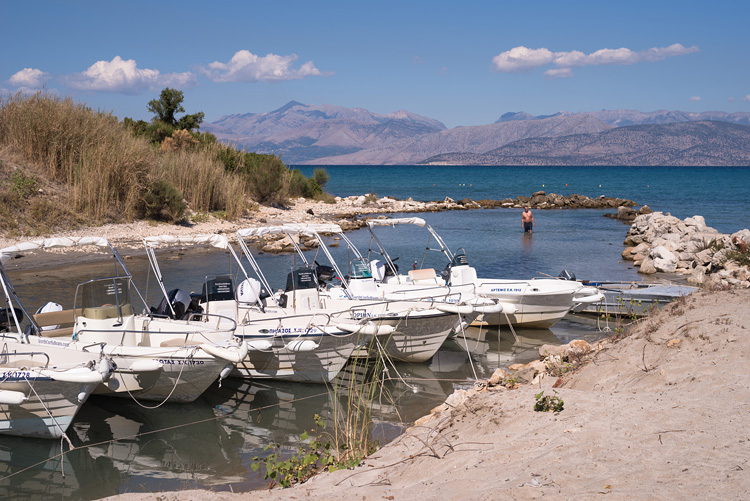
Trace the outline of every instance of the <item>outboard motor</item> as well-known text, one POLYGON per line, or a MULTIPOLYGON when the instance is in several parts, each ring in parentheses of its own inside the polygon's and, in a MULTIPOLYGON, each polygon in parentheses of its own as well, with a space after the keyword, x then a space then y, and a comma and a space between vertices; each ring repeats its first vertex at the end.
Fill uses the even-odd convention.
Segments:
MULTIPOLYGON (((63 310, 63 308, 60 304, 53 302, 48 302, 39 308, 36 312, 36 314, 46 313, 51 312, 58 312, 63 310)), ((49 325, 41 327, 41 330, 53 330, 59 328, 59 325, 49 325)))
MULTIPOLYGON (((13 318, 13 314, 10 310, 10 308, 4 308, 0 310, 0 332, 10 332, 10 326, 14 324, 13 318)), ((18 308, 14 308, 16 316, 20 324, 23 320, 24 316, 22 310, 18 308)))
POLYGON ((180 289, 175 289, 168 292, 167 297, 162 300, 157 308, 151 308, 152 313, 157 315, 166 316, 173 319, 181 319, 190 311, 192 299, 188 293, 180 289), (171 309, 169 306, 171 303, 171 309), (172 312, 174 309, 174 315, 172 312))
POLYGON ((237 301, 242 305, 259 304, 261 299, 261 285, 259 281, 253 278, 247 278, 241 282, 237 288, 237 301))
POLYGON ((310 267, 301 267, 290 272, 287 276, 287 280, 284 294, 282 294, 279 300, 280 307, 290 307, 289 300, 293 294, 297 297, 296 307, 300 307, 302 297, 307 297, 306 301, 308 304, 307 309, 311 309, 313 304, 317 304, 317 294, 318 294, 316 281, 315 270, 310 267), (312 289, 315 300, 309 293, 304 295, 304 291, 308 291, 312 289))
POLYGON ((235 290, 233 286, 233 281, 230 275, 220 275, 213 278, 209 279, 203 284, 202 295, 203 302, 232 300, 235 300, 235 290))
POLYGON ((331 281, 334 277, 335 273, 335 269, 333 267, 325 265, 321 265, 316 262, 315 272, 318 279, 319 284, 322 286, 327 282, 331 281))
POLYGON ((575 274, 573 274, 564 269, 563 269, 561 273, 557 277, 566 280, 574 281, 577 279, 576 278, 575 274))

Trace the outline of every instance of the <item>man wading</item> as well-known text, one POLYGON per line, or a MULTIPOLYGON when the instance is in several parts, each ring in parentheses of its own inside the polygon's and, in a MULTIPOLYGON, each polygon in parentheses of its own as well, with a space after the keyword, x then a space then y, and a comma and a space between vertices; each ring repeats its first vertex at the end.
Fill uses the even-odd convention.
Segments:
POLYGON ((525 206, 522 215, 522 221, 524 232, 533 233, 533 226, 535 225, 535 221, 533 215, 528 206, 525 206))

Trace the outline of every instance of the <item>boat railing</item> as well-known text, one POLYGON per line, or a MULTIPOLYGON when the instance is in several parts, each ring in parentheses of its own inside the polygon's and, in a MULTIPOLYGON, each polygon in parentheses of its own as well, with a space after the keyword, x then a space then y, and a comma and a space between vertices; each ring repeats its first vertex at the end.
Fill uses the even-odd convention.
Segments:
MULTIPOLYGON (((37 352, 33 351, 27 352, 19 352, 15 351, 11 352, 6 351, 8 346, 5 346, 2 353, 0 353, 0 365, 2 365, 4 369, 11 369, 10 365, 12 364, 11 357, 31 357, 32 360, 36 356, 44 357, 46 361, 43 368, 47 368, 50 362, 50 358, 48 354, 41 351, 37 352)), ((23 363, 28 363, 28 359, 22 359, 23 363)), ((17 367, 11 367, 14 369, 17 367)), ((38 366, 33 367, 37 368, 38 366)))

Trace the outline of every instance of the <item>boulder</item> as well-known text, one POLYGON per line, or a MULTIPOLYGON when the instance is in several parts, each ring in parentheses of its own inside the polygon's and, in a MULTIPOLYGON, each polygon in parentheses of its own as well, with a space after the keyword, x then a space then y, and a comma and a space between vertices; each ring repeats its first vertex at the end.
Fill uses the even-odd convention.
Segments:
POLYGON ((504 380, 508 377, 508 373, 501 368, 497 368, 493 373, 489 380, 489 384, 494 386, 497 385, 502 384, 503 380, 504 380))
POLYGON ((657 272, 653 262, 652 258, 646 257, 642 262, 638 271, 643 274, 652 274, 657 272))
POLYGON ((543 344, 539 349, 540 357, 545 358, 551 356, 557 356, 562 357, 565 353, 565 347, 562 345, 555 345, 543 344))

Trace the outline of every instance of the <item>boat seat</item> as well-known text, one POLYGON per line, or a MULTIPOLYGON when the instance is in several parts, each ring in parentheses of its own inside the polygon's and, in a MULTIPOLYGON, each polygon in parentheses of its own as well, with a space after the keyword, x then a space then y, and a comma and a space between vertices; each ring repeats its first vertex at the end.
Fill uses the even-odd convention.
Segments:
MULTIPOLYGON (((37 325, 42 328, 39 334, 44 337, 55 337, 72 336, 74 329, 73 324, 75 320, 76 311, 72 309, 57 311, 34 314, 33 317, 37 325), (53 326, 56 328, 48 328, 53 326)), ((81 309, 77 309, 77 313, 81 314, 81 309)))
POLYGON ((409 270, 408 275, 409 279, 414 283, 433 283, 437 284, 437 274, 433 268, 426 268, 422 269, 414 270, 409 270))
POLYGON ((44 337, 71 337, 74 332, 74 326, 69 326, 71 327, 66 327, 54 329, 46 329, 40 331, 40 335, 44 337))
MULTIPOLYGON (((118 318, 118 311, 116 306, 112 305, 108 305, 104 306, 83 308, 82 316, 89 319, 101 319, 118 318)), ((132 315, 133 313, 132 307, 129 302, 121 306, 121 308, 123 317, 132 315)))

